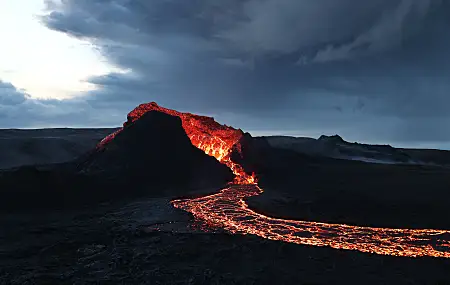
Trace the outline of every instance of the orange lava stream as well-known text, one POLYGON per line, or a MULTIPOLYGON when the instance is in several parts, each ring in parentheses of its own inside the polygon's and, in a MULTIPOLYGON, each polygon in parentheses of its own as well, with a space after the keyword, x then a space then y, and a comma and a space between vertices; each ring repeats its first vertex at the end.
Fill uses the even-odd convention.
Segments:
POLYGON ((267 239, 306 245, 321 246, 327 246, 337 249, 357 250, 363 252, 394 256, 415 257, 426 256, 450 258, 450 244, 449 239, 450 230, 404 229, 394 229, 353 226, 342 224, 332 224, 271 218, 255 212, 249 208, 243 199, 257 195, 263 192, 255 183, 246 185, 231 185, 215 194, 195 199, 173 200, 172 204, 176 207, 192 213, 196 219, 200 219, 212 226, 223 228, 230 233, 251 234, 267 239))
MULTIPOLYGON (((414 229, 398 229, 367 227, 304 221, 299 221, 273 218, 257 213, 249 208, 244 199, 261 194, 263 190, 257 185, 255 175, 246 174, 242 166, 231 161, 231 152, 235 151, 240 152, 240 145, 239 141, 243 134, 241 130, 218 124, 211 118, 186 113, 182 113, 160 107, 154 103, 140 105, 128 115, 128 121, 125 125, 136 120, 146 112, 155 110, 180 117, 184 128, 193 145, 202 150, 207 154, 213 156, 232 170, 236 177, 232 184, 215 194, 195 199, 181 199, 172 201, 173 206, 192 213, 196 219, 200 219, 210 226, 222 228, 231 233, 252 234, 267 239, 306 245, 321 246, 328 246, 336 249, 357 250, 362 252, 396 256, 415 257, 425 256, 450 258, 450 230, 414 229)), ((104 139, 99 145, 101 147, 115 137, 120 130, 104 139)))

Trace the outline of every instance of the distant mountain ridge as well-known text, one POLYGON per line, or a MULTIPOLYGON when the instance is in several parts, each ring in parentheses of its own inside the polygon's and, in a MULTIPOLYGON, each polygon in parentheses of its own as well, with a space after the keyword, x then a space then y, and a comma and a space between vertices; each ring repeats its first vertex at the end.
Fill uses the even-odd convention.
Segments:
POLYGON ((339 159, 354 160, 371 163, 394 164, 416 164, 439 165, 450 166, 450 151, 427 149, 417 149, 395 148, 389 145, 374 145, 348 142, 338 135, 329 136, 323 135, 317 139, 305 137, 273 136, 262 137, 273 147, 287 149, 306 154, 311 155, 327 157, 339 159))
MULTIPOLYGON (((117 128, 51 128, 47 129, 0 129, 0 169, 29 165, 67 162, 94 148, 103 138, 119 129, 117 128)), ((323 135, 317 139, 306 137, 276 136, 267 136, 258 138, 265 140, 273 147, 293 150, 300 153, 340 159, 356 160, 375 163, 396 164, 419 164, 442 165, 450 166, 450 151, 427 149, 415 149, 395 148, 389 145, 374 145, 348 142, 338 135, 329 136, 323 135)))
POLYGON ((47 129, 0 129, 0 169, 4 169, 24 165, 55 163, 59 163, 69 161, 77 157, 95 146, 103 138, 117 129, 115 128, 78 128, 51 128, 47 129))

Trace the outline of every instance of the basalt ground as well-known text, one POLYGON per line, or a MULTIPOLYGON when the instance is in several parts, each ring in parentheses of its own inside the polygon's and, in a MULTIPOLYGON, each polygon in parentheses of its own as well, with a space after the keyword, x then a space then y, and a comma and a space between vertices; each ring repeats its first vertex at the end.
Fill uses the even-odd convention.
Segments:
MULTIPOLYGON (((172 207, 169 202, 174 197, 163 197, 116 201, 69 211, 46 211, 17 214, 2 213, 0 237, 0 284, 76 284, 97 283, 126 284, 134 283, 143 284, 362 284, 450 284, 450 260, 435 258, 407 258, 384 256, 319 247, 313 247, 266 240, 250 235, 231 235, 218 229, 200 230, 204 227, 192 219, 190 214, 172 207)), ((257 205, 262 205, 261 210, 276 215, 290 214, 272 206, 278 199, 260 196, 251 198, 257 205), (272 203, 265 203, 269 199, 272 203)), ((275 185, 266 181, 268 195, 275 190, 275 185)), ((327 191, 333 192, 334 180, 329 180, 327 191)), ((343 180, 347 179, 351 187, 352 175, 339 176, 343 180)), ((289 199, 282 191, 277 196, 289 199)), ((190 193, 196 197, 204 193, 190 193)), ((216 191, 207 188, 206 192, 216 191)), ((374 173, 373 180, 379 176, 374 173)), ((328 217, 329 222, 334 217, 328 217)), ((287 185, 280 183, 283 188, 287 185)))

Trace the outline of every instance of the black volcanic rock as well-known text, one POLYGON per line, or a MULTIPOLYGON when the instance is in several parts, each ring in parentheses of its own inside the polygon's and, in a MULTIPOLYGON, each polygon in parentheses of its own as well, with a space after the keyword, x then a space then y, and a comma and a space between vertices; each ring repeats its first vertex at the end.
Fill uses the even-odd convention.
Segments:
POLYGON ((188 189, 220 186, 233 179, 232 172, 214 158, 207 155, 193 145, 183 129, 181 119, 178 117, 155 111, 150 111, 135 122, 126 126, 114 139, 103 147, 95 151, 82 161, 79 167, 79 172, 91 176, 95 176, 108 181, 129 187, 138 188, 142 191, 152 192, 156 188, 172 189, 178 193, 188 189))
POLYGON ((236 163, 242 166, 247 173, 250 174, 254 172, 258 172, 257 165, 260 160, 264 159, 263 154, 264 150, 271 147, 266 141, 252 137, 249 133, 245 133, 239 140, 238 145, 240 145, 240 149, 233 149, 231 155, 231 159, 236 163))
POLYGON ((345 142, 342 137, 336 134, 336 135, 329 136, 325 135, 321 135, 318 140, 320 141, 324 141, 332 143, 345 143, 345 142))
POLYGON ((233 179, 233 174, 227 167, 192 145, 182 126, 180 118, 151 110, 134 123, 127 126, 111 141, 102 147, 96 148, 73 162, 60 164, 22 167, 0 171, 0 209, 6 211, 35 209, 69 209, 73 207, 86 206, 105 201, 115 201, 146 196, 158 197, 167 196, 176 197, 189 195, 190 191, 197 190, 217 189, 233 179))
POLYGON ((239 141, 240 147, 240 151, 233 151, 230 158, 235 162, 241 165, 248 174, 255 173, 259 180, 263 180, 267 173, 279 168, 282 168, 291 164, 293 157, 296 162, 300 162, 304 164, 311 163, 316 163, 320 160, 318 158, 292 151, 293 150, 281 149, 272 147, 264 137, 252 137, 249 133, 245 133, 239 141))
POLYGON ((249 133, 245 133, 240 140, 241 150, 240 152, 234 151, 232 153, 231 159, 235 162, 243 166, 244 170, 248 173, 255 173, 259 181, 264 182, 266 176, 276 172, 281 169, 290 168, 294 165, 302 165, 317 164, 325 161, 327 162, 332 159, 322 157, 318 157, 293 151, 294 150, 272 147, 265 137, 252 137, 249 133))

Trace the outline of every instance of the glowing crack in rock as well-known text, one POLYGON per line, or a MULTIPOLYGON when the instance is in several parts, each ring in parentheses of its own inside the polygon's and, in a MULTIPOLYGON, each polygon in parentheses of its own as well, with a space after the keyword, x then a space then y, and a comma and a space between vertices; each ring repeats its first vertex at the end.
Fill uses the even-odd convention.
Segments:
MULTIPOLYGON (((234 182, 215 194, 199 198, 174 200, 171 202, 173 206, 192 213, 194 217, 212 227, 220 227, 231 233, 246 234, 252 234, 267 239, 306 245, 323 246, 386 255, 412 257, 428 256, 450 258, 450 230, 414 229, 399 229, 366 227, 305 221, 299 221, 273 218, 257 213, 249 208, 244 199, 253 196, 258 195, 264 191, 257 185, 255 175, 248 175, 242 167, 231 160, 232 151, 241 152, 240 138, 244 135, 242 131, 225 125, 221 125, 212 118, 179 112, 161 107, 153 102, 146 104, 142 104, 128 114, 128 121, 124 126, 133 122, 149 111, 157 111, 180 117, 182 121, 183 128, 194 145, 230 168, 235 175, 234 182)), ((103 146, 113 139, 121 129, 100 141, 99 148, 103 146)))

